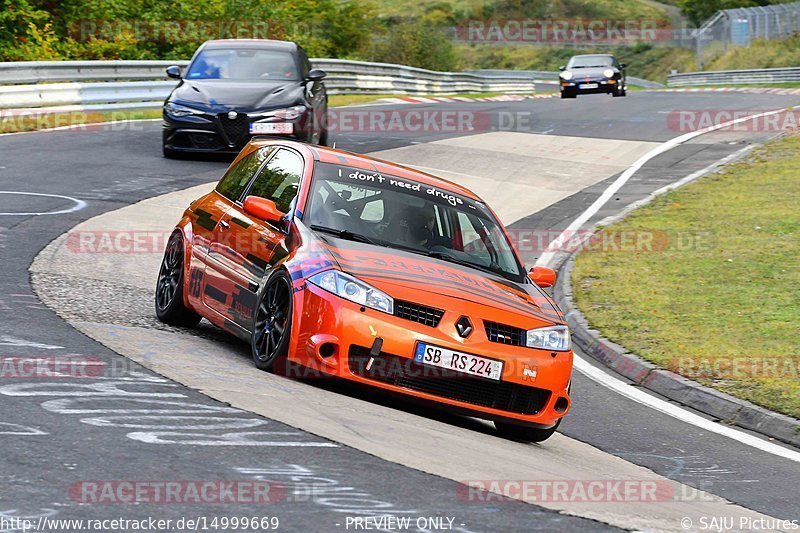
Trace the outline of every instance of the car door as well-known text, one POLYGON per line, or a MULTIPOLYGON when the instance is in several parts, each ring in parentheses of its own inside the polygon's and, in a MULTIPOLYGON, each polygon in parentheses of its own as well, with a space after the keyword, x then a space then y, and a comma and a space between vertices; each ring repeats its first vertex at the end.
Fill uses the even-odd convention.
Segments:
POLYGON ((248 196, 256 196, 272 200, 280 212, 287 213, 290 205, 297 193, 304 166, 302 157, 295 151, 280 147, 260 169, 248 185, 238 201, 224 215, 215 233, 206 274, 216 285, 225 287, 226 300, 210 298, 207 304, 226 318, 247 329, 251 327, 258 289, 265 274, 276 262, 275 249, 286 237, 280 224, 259 219, 245 212, 243 206, 244 199, 248 196))
POLYGON ((194 305, 201 305, 218 311, 220 305, 228 299, 231 287, 221 282, 213 264, 222 252, 216 243, 228 217, 229 212, 241 198, 249 184, 276 149, 270 146, 253 151, 233 164, 222 178, 213 192, 202 200, 200 205, 194 208, 198 217, 193 226, 192 268, 190 276, 190 299, 194 305))

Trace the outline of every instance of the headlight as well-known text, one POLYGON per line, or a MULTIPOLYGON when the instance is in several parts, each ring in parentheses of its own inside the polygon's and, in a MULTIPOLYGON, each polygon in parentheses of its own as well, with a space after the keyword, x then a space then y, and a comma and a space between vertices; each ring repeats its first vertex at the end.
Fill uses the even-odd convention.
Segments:
POLYGON ((263 113, 261 120, 293 120, 299 118, 308 109, 303 105, 296 105, 296 106, 269 111, 263 113))
POLYGON ((573 78, 573 74, 569 71, 565 71, 560 74, 561 78, 567 81, 571 80, 573 78))
POLYGON ((206 113, 200 110, 170 102, 168 102, 164 108, 167 113, 173 116, 178 117, 183 117, 197 115, 205 115, 206 113))
POLYGON ((615 74, 616 74, 614 70, 610 69, 606 69, 603 73, 606 78, 613 78, 615 74))
POLYGON ((571 340, 568 326, 551 326, 527 331, 526 345, 529 347, 555 351, 568 351, 571 347, 571 340))
POLYGON ((391 314, 393 313, 393 299, 381 291, 363 282, 352 276, 337 270, 329 270, 310 277, 307 281, 331 293, 360 305, 391 314))

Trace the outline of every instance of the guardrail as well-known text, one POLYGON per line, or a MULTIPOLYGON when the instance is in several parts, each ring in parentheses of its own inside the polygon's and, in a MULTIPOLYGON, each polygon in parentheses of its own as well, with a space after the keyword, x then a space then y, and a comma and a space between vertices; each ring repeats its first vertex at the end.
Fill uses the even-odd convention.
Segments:
POLYGON ((777 83, 800 82, 800 67, 790 67, 788 68, 779 68, 698 72, 674 74, 668 76, 668 87, 682 87, 704 85, 764 85, 777 83))
MULTIPOLYGON (((106 110, 131 108, 144 109, 160 107, 177 82, 167 79, 164 70, 169 65, 187 66, 188 61, 62 61, 58 62, 36 62, 0 63, 0 109, 41 108, 77 108, 89 110, 106 110)), ((326 85, 330 94, 350 94, 354 93, 437 94, 477 92, 529 93, 535 91, 534 79, 506 73, 488 74, 439 72, 399 65, 330 59, 313 59, 313 66, 327 71, 326 85)))
MULTIPOLYGON (((492 70, 488 69, 484 70, 468 71, 472 73, 487 75, 495 75, 495 73, 505 73, 505 75, 519 77, 529 77, 534 79, 539 83, 552 83, 554 84, 558 82, 558 72, 544 71, 536 71, 526 70, 512 71, 492 70)), ((635 77, 628 76, 627 81, 628 85, 633 86, 651 89, 664 88, 663 84, 635 77)))

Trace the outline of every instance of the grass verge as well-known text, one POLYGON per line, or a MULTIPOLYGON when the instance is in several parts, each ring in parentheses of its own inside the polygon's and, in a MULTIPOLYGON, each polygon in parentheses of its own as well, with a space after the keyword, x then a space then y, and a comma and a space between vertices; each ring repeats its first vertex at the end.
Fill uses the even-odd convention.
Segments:
POLYGON ((593 326, 606 337, 658 365, 715 388, 779 412, 800 418, 800 267, 800 219, 797 209, 800 185, 800 135, 774 141, 750 155, 746 160, 729 166, 715 174, 659 198, 615 225, 603 229, 596 242, 620 242, 623 235, 634 235, 651 246, 629 246, 629 254, 598 245, 577 255, 573 280, 574 300, 593 326))

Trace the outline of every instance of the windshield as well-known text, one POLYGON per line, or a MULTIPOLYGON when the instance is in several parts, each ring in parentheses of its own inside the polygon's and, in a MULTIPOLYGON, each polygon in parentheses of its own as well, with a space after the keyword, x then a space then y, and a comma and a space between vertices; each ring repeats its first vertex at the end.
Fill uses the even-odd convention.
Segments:
POLYGON ((361 169, 327 163, 317 163, 314 174, 309 206, 303 221, 306 225, 318 231, 335 230, 343 237, 398 248, 487 271, 521 283, 524 278, 518 260, 499 223, 484 204, 449 191, 410 180, 361 169))
POLYGON ((186 79, 220 79, 243 80, 267 80, 296 81, 300 79, 297 65, 292 55, 288 52, 276 50, 264 50, 248 48, 232 48, 230 49, 211 49, 202 51, 193 61, 186 74, 186 79))
POLYGON ((614 67, 614 60, 612 56, 598 55, 596 56, 581 56, 573 57, 570 61, 568 68, 578 68, 601 67, 614 67))

